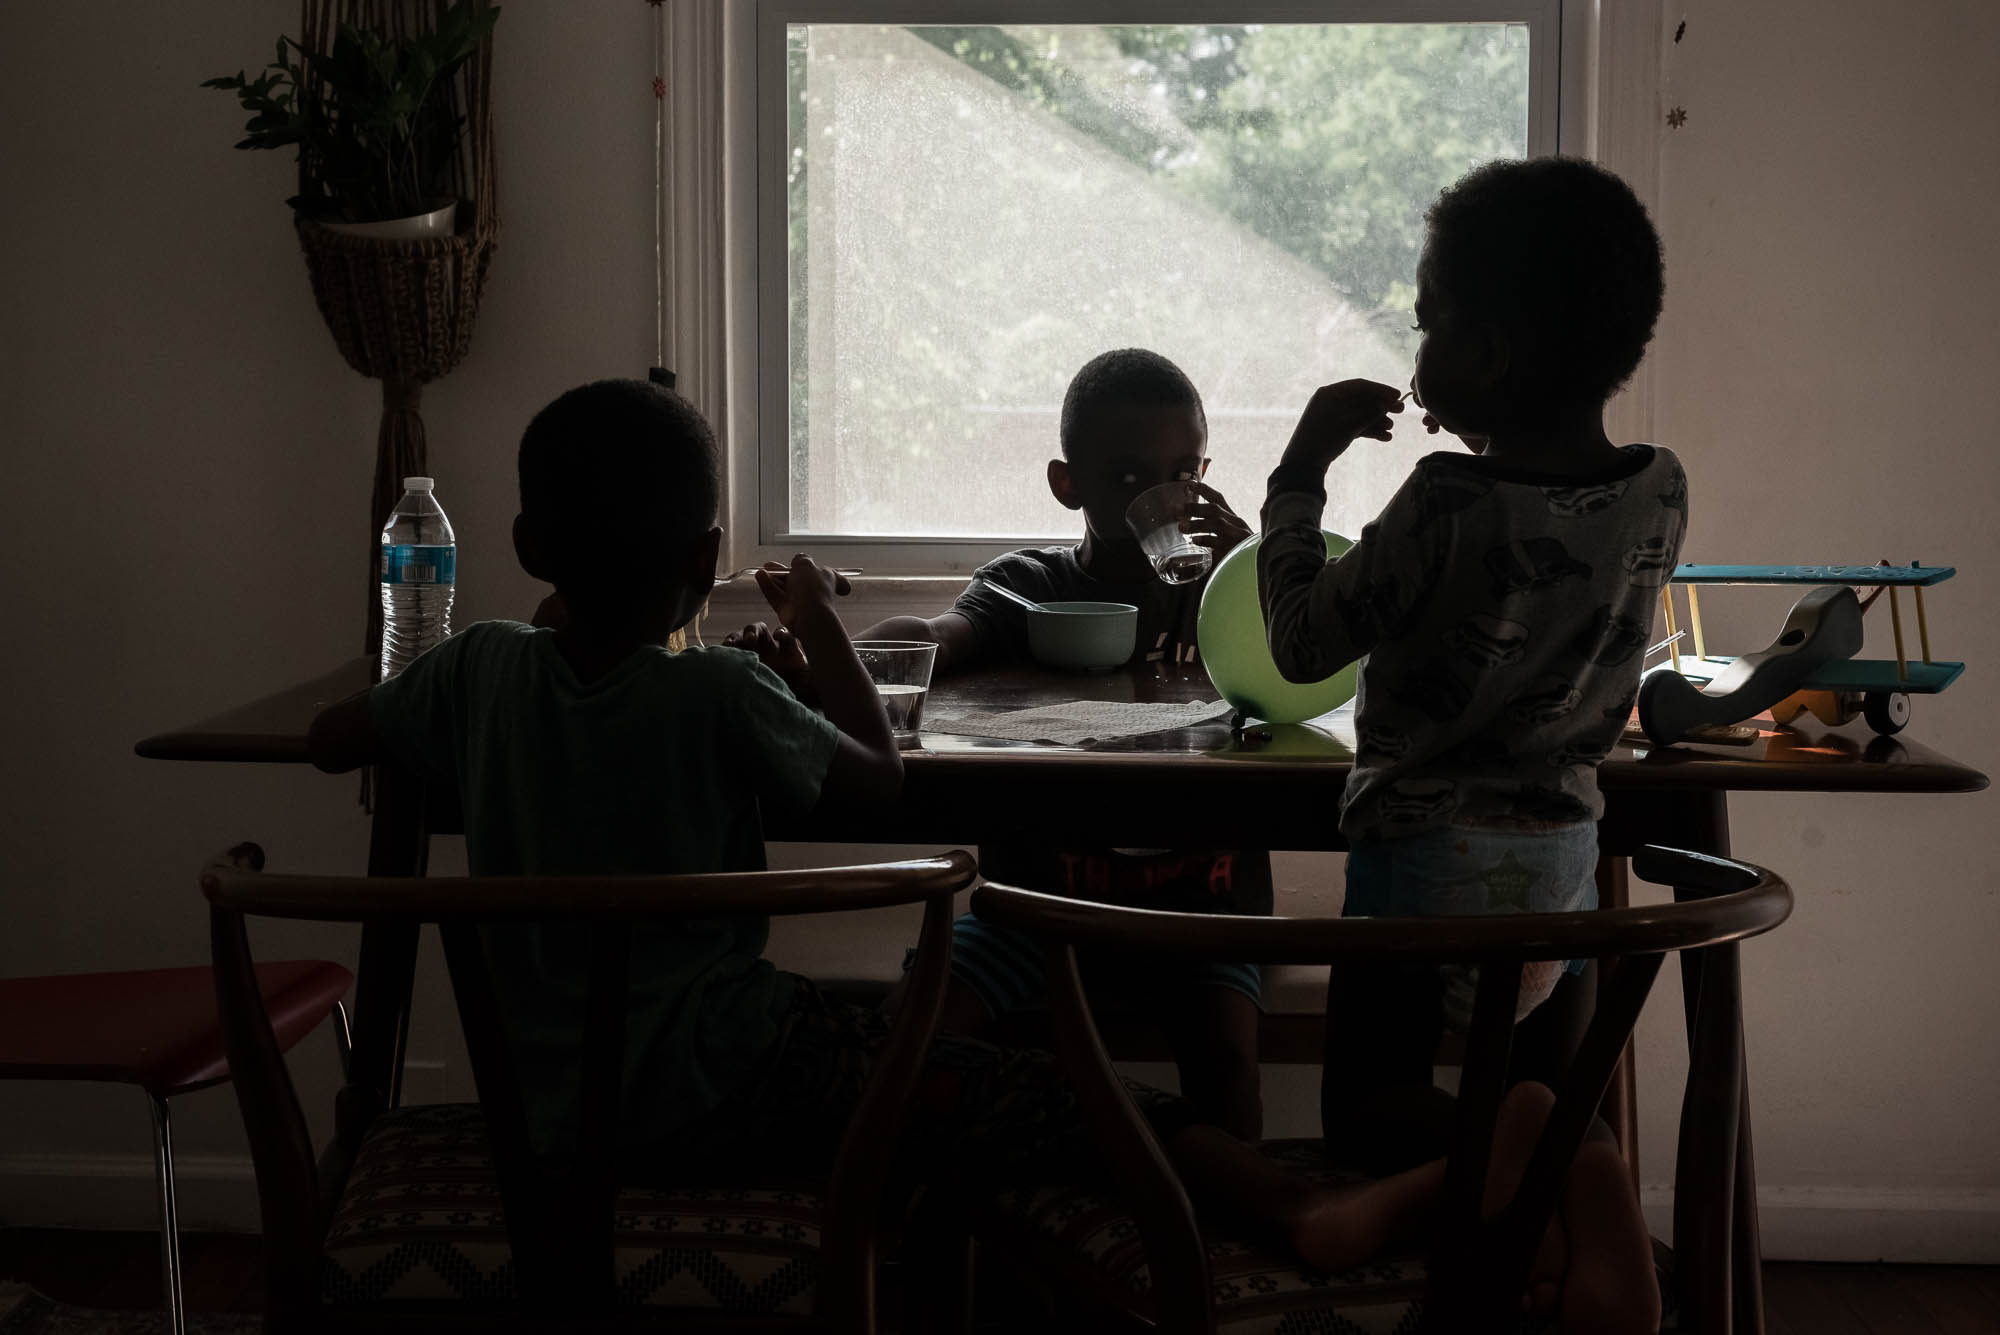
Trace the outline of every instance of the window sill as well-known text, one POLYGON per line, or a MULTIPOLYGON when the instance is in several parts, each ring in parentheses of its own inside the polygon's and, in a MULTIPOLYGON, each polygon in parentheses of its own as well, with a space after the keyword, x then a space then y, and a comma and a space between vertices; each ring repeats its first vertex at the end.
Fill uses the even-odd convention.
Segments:
MULTIPOLYGON (((839 602, 842 619, 851 631, 892 616, 906 615, 935 616, 947 610, 970 579, 967 574, 938 574, 934 575, 862 575, 851 579, 852 592, 839 602)), ((750 621, 773 619, 771 612, 752 579, 746 577, 717 590, 709 601, 706 621, 730 629, 750 621)))

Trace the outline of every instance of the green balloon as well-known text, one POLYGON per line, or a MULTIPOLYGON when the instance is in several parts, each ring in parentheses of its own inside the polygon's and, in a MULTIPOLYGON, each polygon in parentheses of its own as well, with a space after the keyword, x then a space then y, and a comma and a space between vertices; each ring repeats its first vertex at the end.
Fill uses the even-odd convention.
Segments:
MULTIPOLYGON (((1258 594, 1257 551, 1262 535, 1253 536, 1235 548, 1218 564, 1210 576, 1199 606, 1197 629, 1198 646, 1210 680, 1230 704, 1246 714, 1273 724, 1291 724, 1317 717, 1349 702, 1356 690, 1356 665, 1351 664, 1322 681, 1304 684, 1288 682, 1279 672, 1270 653, 1258 594)), ((1353 544, 1346 538, 1324 530, 1328 559, 1337 558, 1353 544)))

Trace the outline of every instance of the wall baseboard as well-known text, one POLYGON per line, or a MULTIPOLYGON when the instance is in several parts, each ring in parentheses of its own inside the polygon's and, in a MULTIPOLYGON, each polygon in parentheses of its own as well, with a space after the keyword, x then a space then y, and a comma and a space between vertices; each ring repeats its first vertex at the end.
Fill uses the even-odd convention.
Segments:
MULTIPOLYGON (((1774 1260, 1981 1264, 2000 1264, 2000 1191, 1903 1191, 1871 1188, 1774 1186, 1760 1189, 1760 1221, 1765 1256, 1774 1260)), ((158 1225, 153 1166, 149 1155, 0 1154, 0 1226, 150 1230, 158 1225)), ((184 1154, 176 1157, 177 1194, 182 1228, 199 1231, 255 1232, 260 1227, 254 1177, 248 1156, 184 1154)), ((1649 1225, 1657 1236, 1671 1236, 1672 1189, 1666 1185, 1647 1186, 1641 1197, 1649 1225)))
MULTIPOLYGON (((0 1226, 106 1229, 155 1229, 160 1222, 153 1159, 146 1154, 58 1154, 0 1153, 0 1226)), ((254 1172, 248 1155, 186 1154, 175 1155, 176 1202, 180 1227, 185 1231, 258 1232, 260 1220, 254 1172)))
MULTIPOLYGON (((1765 1186, 1758 1189, 1762 1252, 1769 1260, 1976 1264, 2000 1264, 2000 1191, 1905 1191, 1883 1188, 1765 1186)), ((1671 1237, 1672 1187, 1651 1184, 1642 1190, 1642 1204, 1650 1229, 1660 1238, 1671 1237)))

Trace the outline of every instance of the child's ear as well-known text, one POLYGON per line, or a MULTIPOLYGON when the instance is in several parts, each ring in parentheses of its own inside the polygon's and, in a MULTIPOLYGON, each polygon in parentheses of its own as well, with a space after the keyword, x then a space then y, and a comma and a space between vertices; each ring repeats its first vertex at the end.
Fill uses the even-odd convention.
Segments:
POLYGON ((556 580, 540 528, 524 514, 517 514, 512 527, 512 539, 518 562, 524 571, 536 580, 553 584, 556 580))
POLYGON ((1077 492, 1075 481, 1067 460, 1058 458, 1049 460, 1047 467, 1047 479, 1050 492, 1057 501, 1067 509, 1076 510, 1082 508, 1082 501, 1077 492))
POLYGON ((694 569, 690 572, 691 580, 696 588, 701 589, 712 585, 718 561, 723 529, 719 526, 715 526, 697 539, 693 549, 694 569))

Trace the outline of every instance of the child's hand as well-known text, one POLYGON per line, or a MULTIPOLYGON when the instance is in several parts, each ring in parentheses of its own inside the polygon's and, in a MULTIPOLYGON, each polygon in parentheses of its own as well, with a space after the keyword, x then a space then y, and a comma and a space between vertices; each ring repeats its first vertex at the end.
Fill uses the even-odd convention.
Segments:
POLYGON ((1351 379, 1318 388, 1308 403, 1286 448, 1281 466, 1322 470, 1343 454, 1355 439, 1364 436, 1380 440, 1389 440, 1394 426, 1388 414, 1402 411, 1403 392, 1388 385, 1363 379, 1351 379))
POLYGON ((1192 537, 1199 545, 1209 548, 1217 561, 1251 535, 1249 525, 1235 513, 1221 493, 1199 481, 1190 484, 1193 491, 1201 498, 1201 502, 1189 505, 1180 526, 1182 532, 1192 537))
POLYGON ((851 587, 845 577, 820 566, 808 555, 799 552, 788 568, 776 562, 768 562, 755 573, 755 579, 768 604, 785 627, 797 629, 801 620, 821 614, 837 617, 832 606, 834 597, 848 592, 851 587))
MULTIPOLYGON (((1468 434, 1459 437, 1472 453, 1483 454, 1488 446, 1490 438, 1484 435, 1468 434)), ((1442 424, 1426 410, 1422 418, 1422 424, 1428 434, 1437 434, 1442 428, 1442 424)))
POLYGON ((810 703, 816 700, 811 686, 810 665, 796 636, 787 628, 780 626, 774 631, 763 622, 753 622, 725 637, 722 644, 755 653, 761 661, 781 678, 797 697, 810 703))

